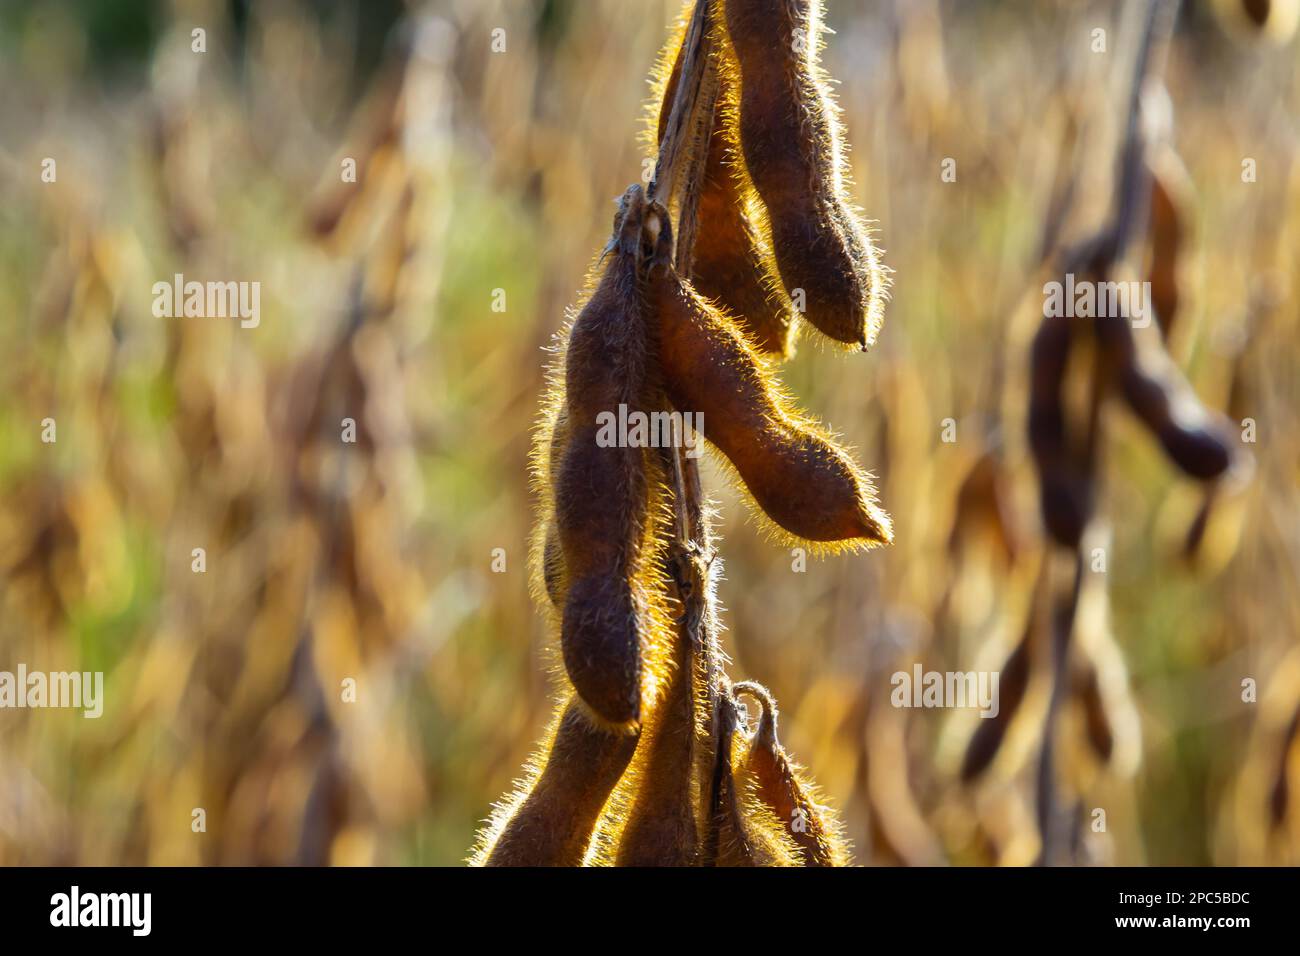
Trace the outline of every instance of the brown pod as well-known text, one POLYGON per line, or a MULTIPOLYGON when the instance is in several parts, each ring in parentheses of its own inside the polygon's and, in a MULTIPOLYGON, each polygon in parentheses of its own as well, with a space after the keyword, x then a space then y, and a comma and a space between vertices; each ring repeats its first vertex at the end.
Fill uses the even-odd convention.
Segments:
POLYGON ((1139 350, 1129 320, 1121 315, 1094 319, 1098 338, 1117 377, 1121 393, 1134 414, 1156 437, 1171 460, 1187 475, 1204 480, 1217 478, 1230 468, 1232 455, 1221 425, 1212 421, 1196 399, 1191 389, 1162 349, 1139 350))
POLYGON ((766 208, 774 256, 785 288, 810 324, 835 341, 862 348, 872 345, 881 327, 887 279, 870 237, 846 198, 844 136, 825 76, 815 61, 820 39, 821 0, 728 0, 725 6, 727 26, 741 77, 739 140, 751 179, 766 208))
POLYGON ((1045 528, 1054 540, 1066 547, 1076 547, 1091 516, 1093 505, 1093 485, 1091 471, 1071 450, 1061 392, 1068 364, 1072 342, 1071 319, 1061 316, 1045 316, 1032 344, 1030 362, 1030 404, 1028 418, 1029 445, 1039 477, 1040 507, 1045 528))
POLYGON ((756 796, 788 830, 801 851, 805 866, 847 866, 847 853, 838 824, 829 809, 816 803, 808 784, 803 781, 791 763, 777 736, 777 711, 775 702, 766 688, 754 682, 740 682, 733 685, 733 692, 752 695, 761 703, 762 710, 755 735, 750 744, 745 763, 745 776, 753 781, 756 796))
POLYGON ((1151 291, 1151 302, 1163 338, 1168 338, 1176 319, 1180 298, 1178 275, 1181 249, 1184 243, 1184 216, 1180 208, 1182 201, 1178 194, 1185 191, 1185 185, 1176 182, 1177 177, 1175 160, 1170 159, 1165 163, 1151 168, 1151 206, 1149 226, 1150 256, 1147 278, 1151 291))
POLYGON ((554 481, 556 523, 568 586, 560 631, 564 665, 580 696, 600 718, 619 725, 639 718, 642 674, 641 637, 648 626, 648 595, 637 579, 645 558, 645 544, 651 523, 646 449, 601 442, 601 415, 618 415, 620 404, 637 411, 646 394, 647 344, 640 292, 645 198, 639 186, 631 186, 623 198, 605 272, 591 297, 572 325, 565 357, 567 441, 554 481))
POLYGON ((400 162, 401 139, 405 122, 405 95, 402 82, 396 74, 382 78, 375 91, 356 113, 369 125, 367 129, 359 131, 361 139, 358 149, 348 150, 356 159, 355 180, 341 182, 337 164, 333 165, 322 186, 308 202, 307 227, 318 237, 327 238, 333 235, 347 217, 365 214, 359 208, 373 203, 375 193, 382 188, 384 179, 400 162))
POLYGON ((718 713, 717 752, 715 774, 717 799, 713 813, 714 865, 722 867, 802 866, 802 854, 781 823, 766 806, 742 793, 734 773, 732 749, 738 719, 735 703, 723 697, 718 713))
POLYGON ((1020 641, 1001 668, 999 689, 1000 705, 996 716, 980 719, 966 749, 960 771, 960 778, 965 783, 970 783, 983 774, 992 763, 1001 747, 1011 723, 1024 699, 1031 677, 1031 657, 1030 653, 1035 617, 1031 609, 1030 621, 1020 641))
POLYGON ((1295 0, 1215 0, 1213 7, 1228 31, 1245 41, 1261 39, 1275 45, 1285 44, 1294 34, 1300 17, 1300 3, 1295 0))
POLYGON ((538 775, 526 792, 503 810, 498 832, 481 837, 482 848, 470 861, 490 866, 580 866, 604 805, 631 760, 637 744, 637 735, 608 731, 594 725, 577 701, 570 700, 563 710, 538 775))
POLYGON ((688 866, 698 863, 698 828, 696 815, 694 774, 696 717, 695 712, 695 657, 690 648, 690 640, 683 627, 675 636, 677 647, 675 665, 664 696, 642 730, 643 748, 647 751, 644 763, 638 755, 638 784, 623 828, 616 855, 616 866, 688 866))
POLYGON ((561 639, 564 666, 579 695, 599 717, 616 724, 639 719, 642 674, 641 637, 647 629, 648 598, 636 579, 635 552, 642 547, 642 524, 646 519, 646 486, 640 448, 608 449, 597 446, 595 428, 575 428, 557 483, 556 517, 568 584, 562 618, 561 639))
POLYGON ((1286 822, 1290 800, 1290 764, 1295 743, 1300 737, 1300 706, 1293 713, 1283 737, 1278 755, 1273 784, 1269 793, 1269 816, 1271 828, 1278 829, 1286 822))
POLYGON ((956 496, 956 506, 947 544, 949 555, 959 555, 971 534, 981 532, 988 535, 1001 558, 1009 565, 1014 563, 1020 548, 1011 499, 1010 479, 998 451, 991 448, 980 454, 963 479, 956 496))
POLYGON ((554 607, 562 612, 566 599, 568 587, 567 576, 558 529, 554 523, 548 523, 545 528, 542 561, 542 572, 545 592, 554 607))
POLYGON ((1265 26, 1273 13, 1274 0, 1240 0, 1240 6, 1247 19, 1257 27, 1265 26))
POLYGON ((1085 659, 1078 666, 1074 680, 1074 691, 1082 711, 1086 739, 1096 755, 1104 763, 1109 762, 1115 747, 1115 732, 1101 690, 1099 675, 1091 659, 1085 659))
MULTIPOLYGON (((540 571, 542 590, 555 609, 562 612, 564 607, 568 589, 568 574, 557 524, 553 513, 548 511, 540 518, 541 526, 540 534, 541 550, 535 557, 535 565, 540 571)), ((546 470, 540 477, 542 488, 549 488, 554 476, 559 472, 568 443, 568 418, 566 410, 562 406, 557 411, 551 428, 546 451, 546 470)))
POLYGON ((1203 490, 1203 497, 1185 535, 1182 548, 1182 556, 1189 560, 1195 559, 1202 549, 1219 494, 1218 485, 1210 484, 1203 490))
MULTIPOLYGON (((766 266, 767 257, 755 226, 746 213, 747 199, 753 190, 736 145, 739 77, 733 56, 722 30, 714 32, 719 84, 718 102, 699 198, 691 277, 697 291, 733 315, 758 352, 787 359, 793 354, 796 325, 790 301, 766 266)), ((658 120, 658 138, 661 142, 678 84, 683 48, 680 43, 665 88, 658 120)))
POLYGON ((649 283, 649 300, 658 322, 658 349, 664 388, 677 411, 698 415, 703 435, 725 455, 762 511, 786 533, 813 543, 844 547, 867 547, 892 541, 891 519, 876 505, 874 487, 850 457, 819 427, 795 413, 775 384, 773 373, 723 315, 682 282, 671 267, 657 258, 649 283))

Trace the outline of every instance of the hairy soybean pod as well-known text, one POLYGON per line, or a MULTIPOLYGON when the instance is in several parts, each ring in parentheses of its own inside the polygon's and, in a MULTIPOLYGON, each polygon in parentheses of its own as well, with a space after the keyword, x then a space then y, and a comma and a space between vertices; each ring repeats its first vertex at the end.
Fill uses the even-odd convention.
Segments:
POLYGON ((698 862, 698 828, 694 800, 695 720, 695 656, 692 652, 689 636, 683 627, 675 636, 677 646, 675 669, 668 681, 667 692, 642 730, 643 747, 648 748, 647 759, 636 768, 640 779, 628 813, 617 852, 616 866, 688 866, 698 862))
POLYGON ((832 340, 864 349, 874 342, 882 322, 886 277, 868 233, 846 199, 844 137, 825 76, 815 62, 820 39, 821 0, 726 0, 726 21, 741 76, 739 137, 749 175, 766 208, 775 261, 787 291, 803 309, 806 320, 832 340))
POLYGON ((718 799, 713 822, 716 832, 716 854, 715 865, 723 867, 798 866, 803 863, 801 852, 772 811, 757 800, 742 793, 733 768, 733 742, 738 722, 735 703, 725 698, 718 713, 717 759, 718 799))
POLYGON ((1127 403, 1137 417, 1156 437, 1171 460, 1187 475, 1204 480, 1218 478, 1232 465, 1230 448, 1195 397, 1191 389, 1162 349, 1139 350, 1129 319, 1122 316, 1108 316, 1095 319, 1098 338, 1118 376, 1120 389, 1127 403))
POLYGON ((757 797, 789 831, 802 852, 805 866, 835 866, 847 863, 847 853, 839 833, 839 827, 828 809, 816 803, 808 785, 801 780, 777 737, 777 712, 775 703, 767 689, 753 682, 740 682, 733 685, 733 691, 755 697, 763 708, 745 763, 746 776, 753 780, 757 797))
MULTIPOLYGON (((752 344, 762 353, 785 358, 793 354, 795 323, 791 303, 766 266, 767 258, 755 226, 747 214, 747 201, 754 188, 740 159, 736 130, 739 80, 734 58, 721 29, 715 32, 719 87, 718 102, 699 199, 697 231, 693 250, 692 281, 701 295, 719 304, 738 321, 752 344)), ((658 139, 662 139, 679 80, 683 47, 679 42, 677 55, 665 87, 658 122, 658 139)))
POLYGON ((545 589, 548 597, 557 610, 563 609, 567 592, 567 573, 564 566, 563 553, 560 543, 558 528, 552 523, 546 525, 542 559, 542 570, 545 589))
MULTIPOLYGON (((543 554, 543 575, 547 593, 556 608, 562 610, 568 585, 568 575, 557 526, 553 514, 547 526, 543 554)), ((559 473, 569 441, 569 422, 566 408, 560 407, 557 411, 549 441, 548 456, 548 481, 559 473)))
POLYGON ((645 543, 651 522, 646 449, 601 441, 601 416, 618 415, 621 406, 637 411, 646 395, 647 355, 646 325, 641 304, 642 236, 645 205, 641 187, 632 186, 623 198, 607 265, 599 283, 572 325, 565 357, 567 441, 554 481, 555 516, 568 586, 560 629, 564 665, 582 700, 602 719, 618 725, 639 719, 642 675, 641 638, 647 626, 649 597, 638 579, 645 561, 645 543))
POLYGON ((597 443, 597 428, 575 428, 557 483, 557 523, 568 583, 562 620, 561 644, 566 671, 581 697, 600 717, 614 724, 639 719, 642 675, 641 636, 645 629, 648 597, 636 581, 635 564, 647 511, 643 450, 635 448, 601 448, 597 443))
POLYGON ((851 547, 872 546, 892 540, 890 518, 876 505, 874 488, 852 459, 817 426, 794 412, 774 383, 772 373, 729 322, 666 265, 657 263, 651 270, 649 299, 658 321, 658 348, 664 388, 676 409, 701 415, 703 435, 725 455, 762 511, 789 534, 809 542, 851 547))
MULTIPOLYGON (((568 576, 557 525, 550 501, 547 501, 539 518, 538 538, 534 539, 533 564, 534 582, 540 573, 541 590, 533 590, 538 597, 543 593, 557 611, 563 611, 568 588, 568 576)), ((551 421, 544 448, 535 454, 541 454, 546 468, 537 475, 541 489, 548 489, 560 469, 568 442, 568 416, 564 408, 560 407, 551 421)))
POLYGON ((637 744, 637 735, 608 730, 595 726, 576 701, 570 700, 563 710, 544 756, 544 762, 530 788, 515 800, 512 811, 504 808, 498 833, 481 837, 484 846, 471 860, 490 866, 579 866, 582 862, 602 809, 630 761, 637 744))

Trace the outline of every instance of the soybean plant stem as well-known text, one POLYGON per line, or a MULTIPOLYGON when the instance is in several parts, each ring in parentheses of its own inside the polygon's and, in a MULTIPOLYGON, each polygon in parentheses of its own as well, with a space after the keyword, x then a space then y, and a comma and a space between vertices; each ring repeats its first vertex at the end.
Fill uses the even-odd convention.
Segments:
MULTIPOLYGON (((697 460, 675 447, 672 456, 675 513, 677 532, 670 554, 684 611, 679 634, 691 644, 692 658, 699 661, 705 687, 706 739, 711 745, 697 764, 705 821, 711 831, 720 799, 717 765, 726 755, 720 749, 718 735, 719 686, 723 678, 719 661, 714 590, 716 575, 709 517, 705 506, 697 460), (704 773, 705 761, 711 758, 712 772, 704 773)), ((717 61, 711 43, 714 0, 697 0, 685 39, 680 79, 660 147, 649 198, 669 208, 675 191, 679 197, 674 262, 676 271, 686 280, 691 276, 699 197, 703 182, 718 93, 717 61)), ((705 858, 715 855, 716 843, 711 832, 705 835, 705 858)))
MULTIPOLYGON (((1146 163, 1146 146, 1141 116, 1143 91, 1150 85, 1161 81, 1180 0, 1149 0, 1144 19, 1144 26, 1135 55, 1131 84, 1125 105, 1124 134, 1118 154, 1113 215, 1099 261, 1091 264, 1100 273, 1108 273, 1126 256, 1136 238, 1145 230, 1150 200, 1151 178, 1146 163)), ((1052 678, 1050 702, 1044 725, 1037 773, 1036 806, 1041 843, 1039 862, 1048 866, 1059 860, 1063 821, 1054 760, 1056 732, 1068 674, 1068 659, 1090 536, 1082 535, 1074 557, 1075 568, 1071 588, 1059 598, 1052 620, 1052 678)), ((1093 462, 1100 453, 1104 428, 1102 406, 1106 369, 1100 351, 1094 360, 1091 379, 1089 417, 1085 439, 1087 460, 1093 462)))

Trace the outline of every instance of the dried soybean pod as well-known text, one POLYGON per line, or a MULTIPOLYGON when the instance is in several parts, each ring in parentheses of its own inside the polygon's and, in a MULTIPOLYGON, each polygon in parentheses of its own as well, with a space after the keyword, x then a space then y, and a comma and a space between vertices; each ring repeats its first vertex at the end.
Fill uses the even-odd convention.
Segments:
POLYGON ((1286 730, 1283 735, 1277 761, 1273 784, 1269 794, 1269 812, 1270 824, 1273 829, 1280 828, 1286 821, 1290 799, 1290 766, 1297 740, 1300 740, 1300 705, 1293 713, 1286 730))
POLYGON ((1157 438, 1168 456, 1186 475, 1204 480, 1220 477, 1231 464, 1231 451, 1223 433, 1222 423, 1213 422, 1164 350, 1156 347, 1139 349, 1129 320, 1122 316, 1096 317, 1094 324, 1099 341, 1117 376, 1121 393, 1134 414, 1157 438))
MULTIPOLYGON (((697 414, 705 437, 725 455, 764 514, 788 534, 812 543, 836 547, 868 547, 892 541, 890 518, 876 505, 875 492, 867 476, 821 428, 795 412, 787 398, 779 391, 772 372, 724 317, 677 276, 659 254, 650 273, 648 300, 657 318, 658 352, 664 388, 677 411, 697 414)), ((660 234, 661 245, 667 235, 666 226, 660 234)))
POLYGON ((810 785, 801 779, 777 737, 777 708, 769 691, 760 684, 747 681, 733 684, 733 693, 750 695, 760 702, 762 709, 755 735, 749 746, 744 768, 746 777, 753 781, 756 796, 790 832, 793 840, 801 849, 805 866, 845 866, 850 862, 838 822, 827 808, 816 803, 810 785))
POLYGON ((686 866, 698 863, 699 836, 694 795, 694 774, 696 718, 696 655, 692 652, 690 639, 683 626, 676 631, 675 669, 668 681, 665 695, 643 727, 641 747, 647 748, 646 759, 636 767, 638 782, 617 849, 616 866, 686 866))
POLYGON ((882 322, 887 279, 869 235, 847 200, 844 137, 825 75, 816 62, 821 30, 821 0, 729 0, 725 5, 727 27, 741 77, 739 138, 749 175, 766 208, 774 258, 786 289, 796 303, 802 298, 804 318, 832 340, 865 349, 874 342, 882 322))
POLYGON ((1274 14, 1275 5, 1274 0, 1239 0, 1239 4, 1246 17, 1257 27, 1264 27, 1274 14))
POLYGON ((1151 162, 1151 208, 1148 228, 1151 248, 1147 279, 1150 283, 1151 301, 1162 336, 1167 339, 1175 321, 1180 300, 1178 273, 1181 251, 1185 243, 1185 212, 1189 186, 1186 172, 1175 155, 1167 151, 1159 162, 1151 162))
POLYGON ((1071 320, 1063 316, 1045 316, 1032 343, 1030 361, 1030 403, 1028 419, 1029 446, 1039 475, 1040 508, 1046 530, 1059 543, 1067 547, 1077 546, 1092 511, 1093 488, 1090 471, 1070 450, 1061 391, 1067 368, 1072 344, 1071 320))
MULTIPOLYGON (((1271 281, 1264 279, 1252 291, 1244 336, 1240 340, 1232 359, 1227 398, 1223 409, 1230 422, 1239 422, 1249 416, 1253 402, 1252 395, 1256 385, 1247 363, 1247 359, 1258 336, 1262 323, 1276 306, 1276 291, 1271 281)), ((1197 557, 1207 537, 1207 533, 1216 514, 1223 489, 1219 482, 1210 482, 1202 489, 1203 499, 1195 517, 1188 530, 1182 554, 1189 559, 1197 557)))
POLYGON ((991 447, 981 453, 967 472, 958 489, 953 521, 948 538, 947 547, 949 554, 955 556, 959 554, 972 531, 982 531, 989 536, 1002 559, 1009 565, 1014 563, 1020 549, 1010 497, 1009 479, 999 452, 991 447))
POLYGON ((783 825, 765 805, 741 792, 733 769, 733 744, 738 721, 735 703, 724 695, 718 712, 717 761, 718 800, 714 810, 713 824, 717 841, 715 865, 723 867, 800 866, 803 862, 801 851, 787 833, 783 825))
POLYGON ((1109 605, 1105 587, 1096 577, 1082 584, 1077 602, 1070 654, 1070 688, 1085 741, 1099 760, 1113 776, 1126 776, 1136 769, 1141 756, 1141 722, 1131 691, 1122 652, 1116 643, 1109 627, 1109 605))
POLYGON ((1031 656, 1030 651, 1035 623, 1035 611, 1031 609, 1029 622, 1021 639, 1002 667, 999 687, 1000 705, 996 716, 980 720, 967 746, 960 771, 960 778, 965 783, 970 783, 984 773, 993 761, 1025 696, 1031 677, 1031 656))
POLYGON ((1296 0, 1214 0, 1213 7, 1225 27, 1234 35, 1245 40, 1262 39, 1276 45, 1284 44, 1293 36, 1300 18, 1300 2, 1296 0))
MULTIPOLYGON (((562 612, 568 588, 568 574, 551 501, 546 500, 534 546, 534 567, 539 571, 542 585, 540 593, 544 593, 555 609, 562 612)), ((550 428, 545 450, 545 469, 538 472, 537 481, 543 492, 551 486, 552 475, 558 474, 568 442, 568 414, 561 406, 556 411, 550 428)))
POLYGON ((1074 692, 1083 712, 1085 736, 1089 744, 1102 763, 1108 763, 1115 747, 1115 734, 1101 691, 1098 674, 1091 660, 1085 658, 1077 667, 1074 679, 1074 692))
POLYGON ((374 204, 376 193, 382 192, 395 167, 399 166, 400 142, 406 120, 406 96, 400 74, 394 73, 381 78, 356 113, 370 128, 359 131, 359 149, 349 150, 356 158, 355 181, 341 181, 337 165, 332 166, 322 185, 308 202, 308 228, 319 238, 330 238, 348 218, 368 215, 367 207, 374 204))
POLYGON ((571 328, 565 356, 567 443, 554 480, 555 516, 568 584, 560 631, 564 665, 580 697, 601 719, 618 725, 639 719, 642 677, 641 636, 650 626, 652 596, 642 583, 652 525, 646 449, 601 441, 601 415, 617 415, 621 406, 639 410, 646 394, 647 340, 640 293, 645 202, 641 186, 631 186, 623 197, 603 276, 571 328))
POLYGON ((565 668, 580 696, 600 718, 615 724, 638 720, 640 713, 642 666, 642 634, 649 629, 650 597, 637 579, 635 552, 643 547, 641 523, 646 520, 646 491, 639 449, 611 449, 598 446, 595 428, 576 428, 557 483, 557 520, 560 542, 569 582, 562 619, 561 642, 565 668), (611 453, 617 453, 612 472, 611 453))
MULTIPOLYGON (((769 254, 765 250, 757 229, 746 212, 754 188, 739 157, 737 125, 739 79, 734 56, 726 41, 725 30, 714 31, 719 83, 718 104, 700 192, 691 276, 697 292, 724 308, 739 324, 758 352, 784 359, 793 355, 796 324, 792 305, 768 267, 769 254)), ((657 139, 662 140, 680 74, 683 45, 678 37, 676 56, 664 88, 658 120, 657 139)), ((670 60, 665 52, 660 61, 661 71, 670 60)))
POLYGON ((479 847, 471 858, 471 864, 494 866, 580 866, 603 807, 628 764, 638 743, 636 734, 608 730, 595 726, 577 701, 570 699, 564 706, 548 743, 535 763, 535 779, 518 790, 514 798, 499 806, 493 819, 479 836, 479 847))
POLYGON ((532 597, 545 608, 548 604, 554 611, 563 611, 564 595, 567 586, 553 508, 552 477, 558 463, 563 406, 554 404, 558 398, 562 403, 562 391, 558 386, 553 368, 549 380, 550 397, 543 400, 543 411, 535 428, 529 455, 530 485, 537 495, 536 521, 529 535, 529 586, 532 597))
POLYGON ((552 522, 545 525, 542 560, 542 571, 545 591, 550 601, 557 610, 562 610, 567 592, 567 573, 564 563, 563 554, 557 526, 552 522))

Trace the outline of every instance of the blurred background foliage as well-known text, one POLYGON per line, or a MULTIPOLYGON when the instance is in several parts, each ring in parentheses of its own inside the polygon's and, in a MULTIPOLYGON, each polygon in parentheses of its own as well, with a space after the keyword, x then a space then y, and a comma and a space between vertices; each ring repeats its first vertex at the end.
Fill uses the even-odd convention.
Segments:
MULTIPOLYGON (((104 670, 107 702, 99 721, 71 711, 0 711, 0 863, 458 863, 551 713, 552 641, 527 594, 526 542, 532 515, 525 465, 549 341, 607 235, 615 198, 643 170, 646 80, 678 0, 474 0, 230 3, 207 0, 5 0, 0 14, 0 460, 0 669, 104 670), (260 280, 262 323, 153 317, 151 285, 180 271, 189 279, 260 280), (358 159, 360 183, 339 183, 342 158, 358 159), (357 420, 357 444, 339 442, 342 418, 357 420), (206 29, 207 53, 191 53, 192 28, 206 29), (57 183, 40 181, 43 158, 57 159, 57 183), (44 418, 57 420, 57 444, 40 442, 44 418), (344 679, 357 680, 357 702, 341 701, 344 679)), ((838 82, 860 203, 874 220, 896 281, 882 341, 870 355, 840 359, 806 340, 784 375, 804 404, 840 431, 877 475, 899 539, 886 551, 808 564, 762 540, 718 470, 706 469, 727 568, 721 591, 732 675, 765 682, 782 702, 784 739, 843 813, 861 863, 1024 863, 1034 859, 1032 742, 1040 712, 1026 700, 1002 754, 978 782, 958 779, 974 714, 889 708, 893 670, 996 668, 1024 628, 1043 547, 1024 439, 1026 345, 1041 303, 1040 247, 1055 196, 1073 196, 1060 234, 1074 240, 1103 217, 1131 44, 1122 3, 842 0, 830 3, 826 65, 838 82), (1108 30, 1108 52, 1091 51, 1094 28, 1108 30), (957 182, 940 180, 943 157, 956 159, 957 182)), ((1118 413, 1105 454, 1109 563, 1094 625, 1112 650, 1108 706, 1120 741, 1105 759, 1088 746, 1083 709, 1062 726, 1061 784, 1075 806, 1079 863, 1221 864, 1300 861, 1300 651, 1300 434, 1294 289, 1300 270, 1296 47, 1239 41, 1188 0, 1167 72, 1180 152, 1196 187, 1181 275, 1184 306, 1169 347, 1207 405, 1258 421, 1253 475, 1218 488, 1196 548, 1186 540, 1207 492, 1178 477, 1143 433, 1118 413), (1259 681, 1259 703, 1241 702, 1242 678, 1259 681), (1242 158, 1256 160, 1258 182, 1242 183, 1242 158), (1095 807, 1107 809, 1107 832, 1091 830, 1095 807)))

